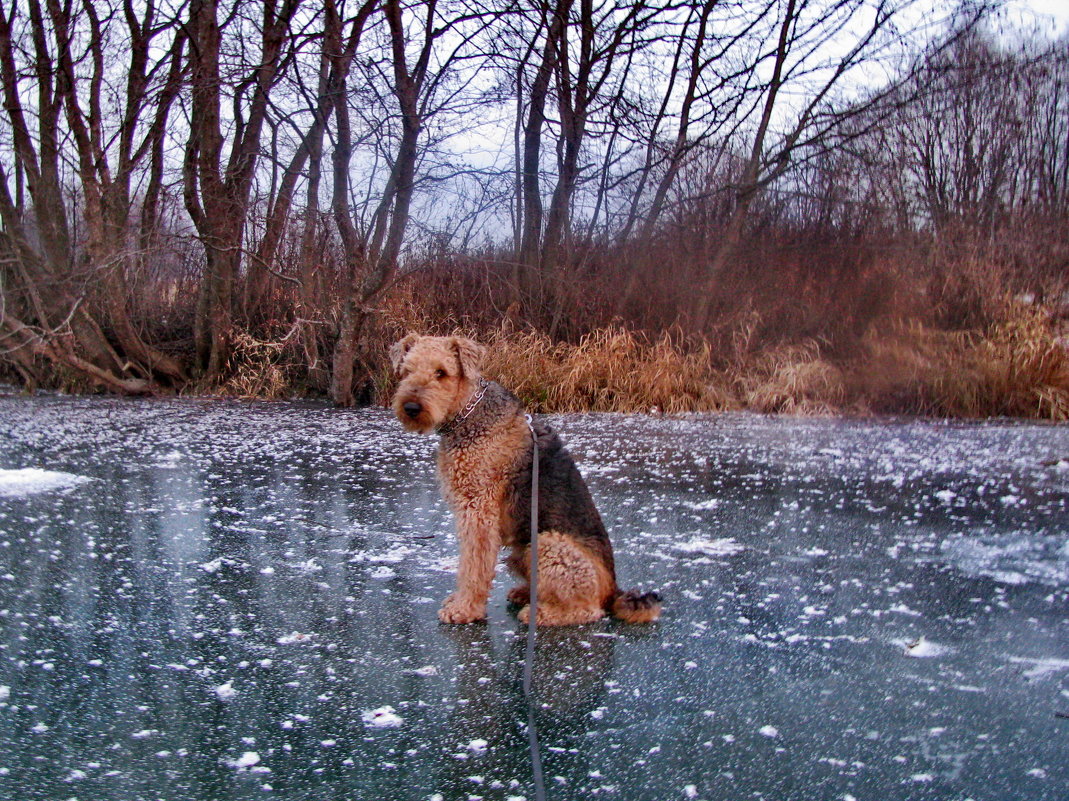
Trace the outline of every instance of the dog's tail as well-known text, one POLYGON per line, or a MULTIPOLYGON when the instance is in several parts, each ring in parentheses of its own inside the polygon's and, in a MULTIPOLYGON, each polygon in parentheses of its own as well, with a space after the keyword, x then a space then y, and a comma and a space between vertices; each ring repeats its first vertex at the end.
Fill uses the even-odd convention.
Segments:
POLYGON ((653 592, 640 593, 634 590, 625 591, 617 590, 611 604, 611 615, 627 623, 644 623, 651 622, 657 619, 661 612, 661 597, 659 593, 653 592))

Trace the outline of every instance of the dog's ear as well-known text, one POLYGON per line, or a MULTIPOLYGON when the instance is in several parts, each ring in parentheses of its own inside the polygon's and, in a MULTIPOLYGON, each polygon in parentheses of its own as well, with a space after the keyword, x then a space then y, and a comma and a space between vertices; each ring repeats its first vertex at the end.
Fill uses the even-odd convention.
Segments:
POLYGON ((399 371, 402 363, 405 357, 413 345, 420 339, 420 335, 411 332, 390 347, 389 352, 392 367, 395 373, 399 371))
POLYGON ((456 354, 462 375, 472 378, 478 377, 483 357, 486 351, 485 347, 468 338, 460 337, 451 337, 451 344, 456 354))

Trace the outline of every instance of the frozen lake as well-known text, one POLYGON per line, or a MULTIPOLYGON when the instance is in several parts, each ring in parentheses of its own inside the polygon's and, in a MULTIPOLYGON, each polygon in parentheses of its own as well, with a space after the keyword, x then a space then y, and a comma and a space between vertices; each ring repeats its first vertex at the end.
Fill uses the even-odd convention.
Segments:
MULTIPOLYGON (((496 581, 488 625, 441 627, 435 611, 452 586, 456 558, 450 518, 434 487, 431 439, 406 434, 384 410, 338 411, 320 404, 65 398, 0 398, 0 798, 134 801, 216 799, 533 799, 521 683, 524 631, 504 606, 505 576, 496 581)), ((662 591, 666 613, 657 625, 628 627, 614 622, 540 632, 535 676, 542 755, 549 799, 770 799, 1051 799, 1069 798, 1069 426, 784 419, 734 415, 671 419, 591 415, 555 418, 592 489, 614 540, 621 585, 662 591)))

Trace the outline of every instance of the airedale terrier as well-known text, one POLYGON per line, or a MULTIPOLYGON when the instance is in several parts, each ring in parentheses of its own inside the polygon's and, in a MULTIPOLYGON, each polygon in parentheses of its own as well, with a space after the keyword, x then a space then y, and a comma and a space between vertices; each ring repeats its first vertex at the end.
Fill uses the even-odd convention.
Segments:
MULTIPOLYGON (((468 623, 483 620, 499 551, 503 546, 512 549, 505 564, 522 582, 508 593, 508 600, 522 606, 518 618, 528 622, 532 433, 520 401, 503 386, 480 377, 483 346, 463 337, 427 337, 410 334, 390 348, 390 358, 400 380, 393 402, 393 410, 407 430, 441 435, 437 461, 441 488, 455 515, 460 552, 456 591, 444 601, 438 616, 444 623, 468 623)), ((538 522, 538 563, 539 579, 537 625, 569 625, 593 622, 608 612, 624 621, 636 623, 654 621, 661 611, 659 594, 619 590, 616 582, 612 545, 585 483, 557 434, 545 422, 535 421, 539 460, 538 522)))

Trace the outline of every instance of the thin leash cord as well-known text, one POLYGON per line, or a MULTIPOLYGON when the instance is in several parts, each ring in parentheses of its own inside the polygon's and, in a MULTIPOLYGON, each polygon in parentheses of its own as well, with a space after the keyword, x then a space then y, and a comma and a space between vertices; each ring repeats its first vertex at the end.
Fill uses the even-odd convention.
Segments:
POLYGON ((526 421, 532 435, 532 469, 530 549, 528 627, 527 633, 525 662, 523 676, 523 690, 527 705, 527 727, 535 801, 545 801, 545 790, 535 718, 535 704, 533 694, 532 675, 535 656, 535 649, 537 622, 537 587, 538 577, 537 560, 539 452, 532 417, 526 414, 526 421))

